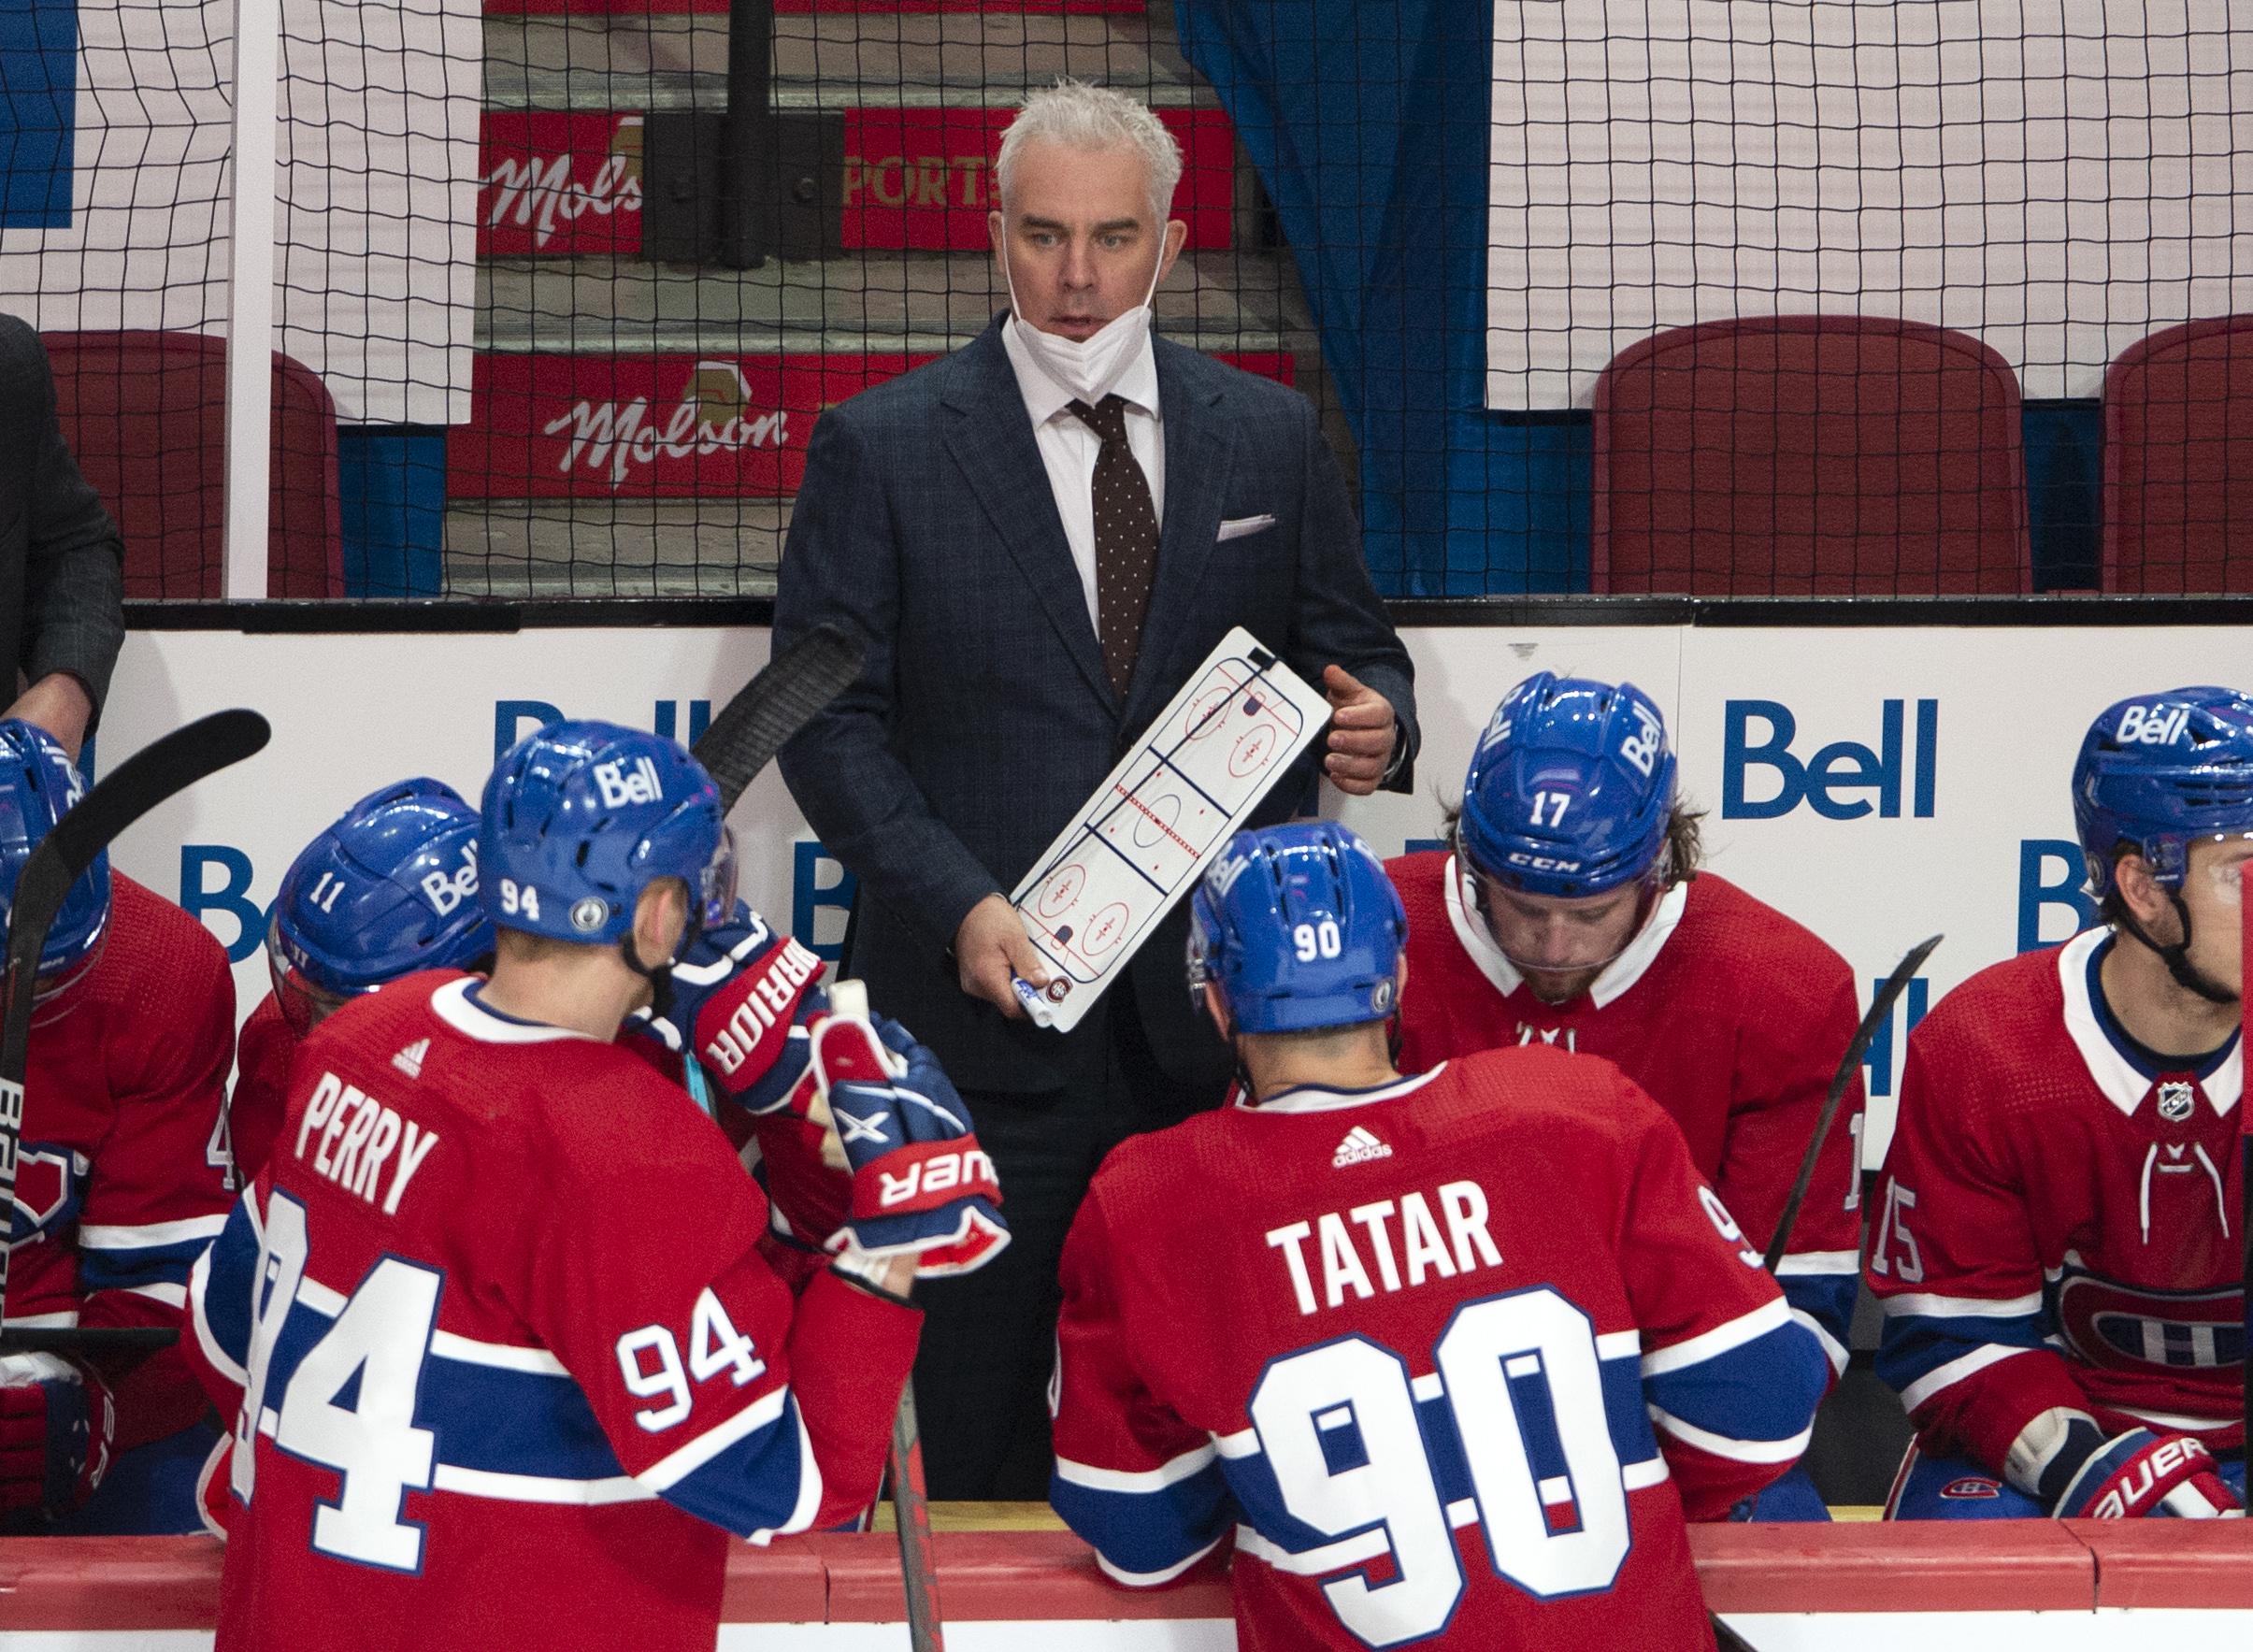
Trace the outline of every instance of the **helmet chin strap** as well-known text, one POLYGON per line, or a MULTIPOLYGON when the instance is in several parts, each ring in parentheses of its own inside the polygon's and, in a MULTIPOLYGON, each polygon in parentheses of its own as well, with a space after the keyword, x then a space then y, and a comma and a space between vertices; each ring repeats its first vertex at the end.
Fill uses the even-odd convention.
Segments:
MULTIPOLYGON (((653 966, 645 965, 639 955, 631 929, 622 938, 619 944, 622 960, 630 970, 649 982, 652 988, 652 1015, 657 1019, 670 1021, 674 1001, 672 970, 679 957, 694 944, 701 930, 700 915, 693 911, 689 913, 681 940, 677 944, 675 957, 653 966)), ((683 1029, 682 1037, 689 1038, 694 1029, 683 1029)))
POLYGON ((2174 982, 2186 990, 2219 1006, 2237 1003, 2241 996, 2219 984, 2191 963, 2187 954, 2191 938, 2191 919, 2178 890, 2170 888, 2166 891, 2176 912, 2182 929, 2182 940, 2167 946, 2157 942, 2127 909, 2124 901, 2120 903, 2119 927, 2160 958, 2174 982))

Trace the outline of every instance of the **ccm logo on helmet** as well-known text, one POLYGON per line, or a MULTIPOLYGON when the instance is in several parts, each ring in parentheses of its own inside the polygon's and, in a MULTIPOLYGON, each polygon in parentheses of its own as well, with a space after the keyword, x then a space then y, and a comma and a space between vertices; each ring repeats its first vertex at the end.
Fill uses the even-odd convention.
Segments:
POLYGON ((637 758, 630 769, 617 762, 594 765, 592 771, 606 807, 612 808, 662 801, 663 793, 656 767, 649 756, 637 758))
POLYGON ((2131 704, 2122 712, 2114 735, 2116 744, 2136 743, 2158 746, 2172 744, 2182 739, 2187 729, 2189 708, 2157 705, 2147 708, 2139 704, 2131 704))
POLYGON ((465 841, 462 847, 464 865, 451 875, 440 869, 426 874, 421 881, 420 886, 439 917, 445 917, 466 899, 473 899, 478 893, 478 873, 476 858, 477 841, 473 839, 465 841))
POLYGON ((1513 851, 1505 858, 1510 866, 1540 871, 1571 872, 1580 870, 1583 864, 1580 860, 1569 860, 1513 851))

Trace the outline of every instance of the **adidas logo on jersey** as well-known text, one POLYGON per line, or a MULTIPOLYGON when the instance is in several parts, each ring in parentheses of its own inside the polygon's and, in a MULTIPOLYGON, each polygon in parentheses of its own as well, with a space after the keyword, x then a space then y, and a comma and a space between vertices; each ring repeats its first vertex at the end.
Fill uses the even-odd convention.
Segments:
POLYGON ((393 1056, 391 1065, 410 1078, 419 1078, 423 1061, 427 1056, 431 1041, 426 1037, 403 1048, 393 1056))
POLYGON ((1333 1168, 1342 1168, 1392 1156, 1393 1149, 1362 1126, 1356 1125, 1341 1142, 1332 1159, 1333 1168))

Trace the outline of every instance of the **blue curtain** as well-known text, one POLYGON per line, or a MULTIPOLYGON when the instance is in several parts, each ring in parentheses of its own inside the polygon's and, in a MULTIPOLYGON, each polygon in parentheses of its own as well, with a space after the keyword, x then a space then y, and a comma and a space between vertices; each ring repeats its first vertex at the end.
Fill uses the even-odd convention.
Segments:
POLYGON ((1566 411, 1498 416, 1483 410, 1491 0, 1176 0, 1177 27, 1188 60, 1214 85, 1276 206, 1360 453, 1365 550, 1381 590, 1404 596, 1586 589, 1590 435, 1585 417, 1566 411))

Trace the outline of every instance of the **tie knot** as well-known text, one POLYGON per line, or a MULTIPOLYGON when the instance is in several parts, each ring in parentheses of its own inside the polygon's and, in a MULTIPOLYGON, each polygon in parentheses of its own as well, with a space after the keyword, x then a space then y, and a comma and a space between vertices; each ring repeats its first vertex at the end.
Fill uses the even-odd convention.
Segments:
POLYGON ((1093 408, 1081 401, 1075 400, 1069 404, 1069 410, 1097 434, 1105 442, 1125 443, 1124 413, 1126 405, 1123 396, 1114 394, 1107 395, 1093 408))

